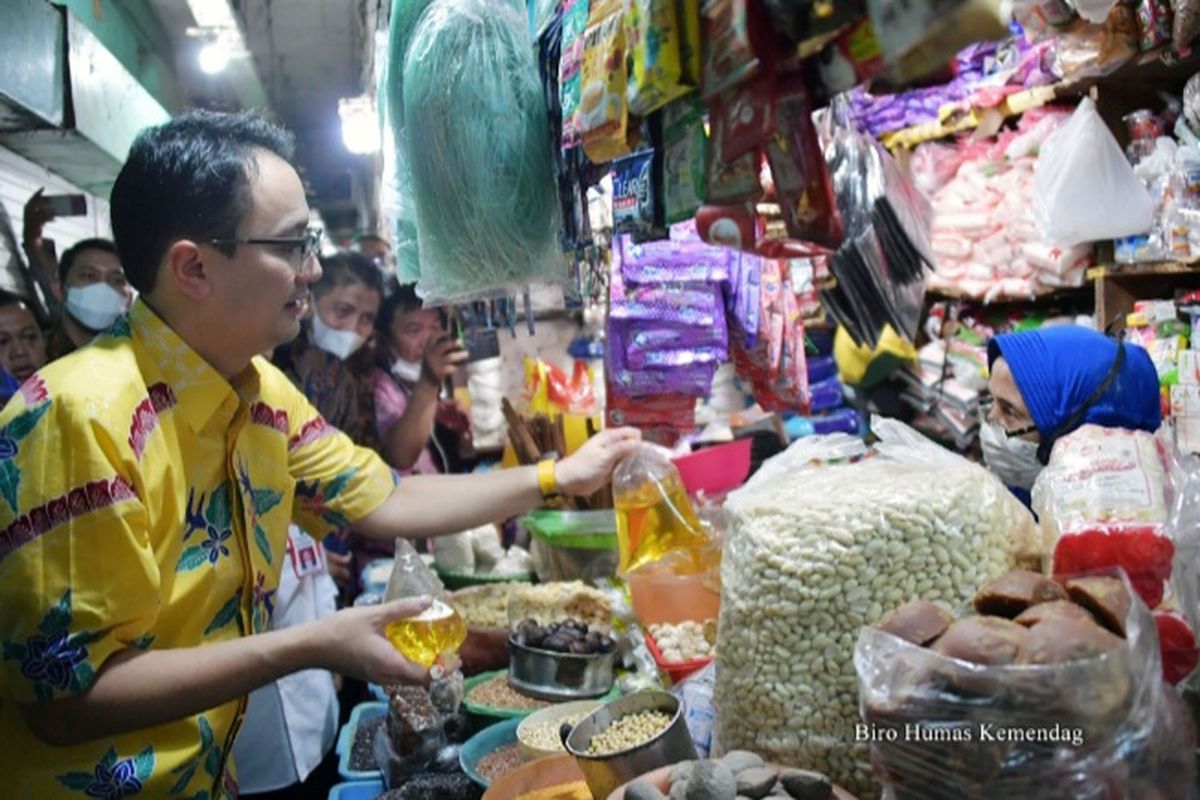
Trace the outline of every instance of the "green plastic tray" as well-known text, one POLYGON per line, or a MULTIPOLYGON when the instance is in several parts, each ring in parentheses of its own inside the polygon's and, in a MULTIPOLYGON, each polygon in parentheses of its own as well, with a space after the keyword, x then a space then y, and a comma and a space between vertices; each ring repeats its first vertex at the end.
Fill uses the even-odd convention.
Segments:
MULTIPOLYGON (((528 710, 500 709, 476 704, 465 698, 474 687, 480 684, 498 676, 507 676, 507 669, 478 674, 464 681, 464 697, 463 706, 469 713, 478 717, 503 720, 526 717, 545 707, 556 703, 549 703, 545 706, 528 710)), ((620 694, 616 682, 609 693, 599 698, 594 698, 600 702, 607 702, 617 698, 620 694)))
POLYGON ((435 565, 433 569, 449 592, 474 586, 503 583, 530 583, 536 581, 536 576, 531 573, 522 573, 514 575, 502 576, 478 575, 471 573, 461 573, 441 569, 435 565))
POLYGON ((546 509, 539 509, 531 512, 521 519, 522 525, 535 537, 552 546, 596 550, 613 550, 617 548, 615 511, 565 511, 546 509))

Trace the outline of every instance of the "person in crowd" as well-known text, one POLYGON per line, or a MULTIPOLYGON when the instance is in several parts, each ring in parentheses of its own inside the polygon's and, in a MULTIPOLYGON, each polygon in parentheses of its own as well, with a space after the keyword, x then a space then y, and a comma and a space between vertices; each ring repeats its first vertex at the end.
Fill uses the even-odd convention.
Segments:
POLYGON ((312 288, 313 306, 298 337, 277 350, 274 359, 276 365, 285 372, 328 422, 349 435, 356 444, 377 449, 378 445, 374 415, 374 362, 370 342, 384 294, 383 277, 370 261, 359 253, 343 251, 321 260, 322 277, 312 288))
POLYGON ((466 445, 464 438, 469 435, 469 420, 453 400, 440 400, 441 386, 467 362, 467 352, 445 331, 439 310, 424 308, 412 285, 400 287, 387 298, 377 319, 378 357, 374 399, 377 431, 381 453, 389 464, 403 474, 433 474, 452 471, 466 445))
POLYGON ((1162 421, 1158 375, 1146 350, 1134 344, 1121 343, 1098 332, 1079 326, 1069 325, 996 336, 988 346, 990 406, 980 434, 985 463, 1028 504, 1029 491, 1048 460, 1055 441, 1085 424, 1155 431, 1162 421))
POLYGON ((42 193, 38 191, 25 206, 24 233, 26 252, 48 286, 55 311, 55 323, 48 336, 47 349, 49 359, 54 360, 74 351, 108 328, 120 316, 128 310, 133 298, 115 244, 109 239, 91 238, 80 241, 65 251, 56 266, 49 242, 43 236, 44 226, 55 217, 40 201, 42 193))
POLYGON ((240 730, 247 692, 301 669, 318 668, 381 684, 426 682, 431 672, 405 659, 383 634, 386 626, 428 608, 428 597, 342 610, 314 622, 270 631, 291 521, 313 533, 346 526, 380 540, 436 536, 522 513, 554 494, 586 495, 610 480, 613 468, 640 441, 636 430, 606 430, 567 459, 471 476, 412 476, 397 481, 379 457, 330 426, 284 375, 258 354, 293 339, 320 268, 303 185, 294 166, 290 134, 254 115, 193 111, 140 133, 111 191, 111 218, 123 266, 140 295, 127 316, 83 349, 41 369, 0 412, 0 466, 7 478, 0 489, 0 700, 0 763, 8 795, 18 798, 165 796, 228 798, 237 794, 230 752, 240 730))
POLYGON ((366 257, 386 277, 392 277, 394 273, 394 260, 390 244, 384 237, 373 233, 364 233, 356 237, 352 245, 352 249, 366 257))
POLYGON ((0 290, 0 366, 18 382, 24 382, 36 371, 47 363, 47 342, 36 317, 26 300, 11 292, 0 290))

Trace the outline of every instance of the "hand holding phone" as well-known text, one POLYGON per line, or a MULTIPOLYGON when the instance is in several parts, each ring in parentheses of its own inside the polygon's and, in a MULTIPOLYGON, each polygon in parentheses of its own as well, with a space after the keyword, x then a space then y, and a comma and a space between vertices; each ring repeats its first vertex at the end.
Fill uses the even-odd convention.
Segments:
POLYGON ((65 194, 61 195, 43 195, 40 200, 40 205, 56 217, 83 216, 87 215, 87 204, 86 197, 81 194, 65 194))

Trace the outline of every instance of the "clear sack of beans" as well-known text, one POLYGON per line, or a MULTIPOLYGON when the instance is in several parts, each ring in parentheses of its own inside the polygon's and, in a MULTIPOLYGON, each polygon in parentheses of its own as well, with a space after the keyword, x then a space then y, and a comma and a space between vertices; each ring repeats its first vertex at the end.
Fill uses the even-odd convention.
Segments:
POLYGON ((880 441, 870 449, 857 437, 841 434, 803 439, 769 462, 725 503, 735 522, 726 540, 722 569, 722 594, 716 665, 714 750, 750 749, 773 762, 818 770, 862 797, 873 789, 867 744, 853 739, 858 717, 854 648, 860 628, 879 619, 885 611, 917 598, 935 599, 955 608, 969 601, 979 586, 1018 564, 1039 561, 1040 549, 1032 516, 990 472, 934 444, 900 422, 876 418, 872 427, 880 441))
POLYGON ((1010 574, 980 592, 972 608, 956 619, 944 608, 964 608, 919 602, 896 609, 876 625, 862 629, 855 652, 862 722, 855 738, 870 742, 875 777, 884 785, 883 800, 948 800, 967 797, 995 800, 1196 800, 1193 729, 1178 695, 1161 678, 1154 621, 1122 571, 1055 581, 1033 572, 1010 574))

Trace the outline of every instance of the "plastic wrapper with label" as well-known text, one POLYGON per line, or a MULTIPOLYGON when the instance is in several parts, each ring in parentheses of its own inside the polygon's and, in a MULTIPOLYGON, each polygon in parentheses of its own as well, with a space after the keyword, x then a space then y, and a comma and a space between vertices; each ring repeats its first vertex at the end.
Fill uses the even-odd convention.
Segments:
POLYGON ((735 520, 725 544, 714 703, 719 710, 714 737, 723 750, 749 749, 772 761, 822 771, 860 797, 869 797, 872 784, 867 743, 854 740, 859 721, 853 651, 860 628, 907 601, 923 597, 957 607, 966 604, 981 586, 1017 565, 1041 558, 1033 517, 995 476, 896 421, 876 418, 871 426, 880 443, 869 449, 859 437, 841 434, 802 439, 764 465, 744 487, 730 494, 725 504, 735 520))
POLYGON ((1160 438, 1146 432, 1087 425, 1057 441, 1049 462, 1034 485, 1034 507, 1043 526, 1047 565, 1056 574, 1073 574, 1115 567, 1122 567, 1140 597, 1154 613, 1156 623, 1163 631, 1161 661, 1165 679, 1174 684, 1193 671, 1200 657, 1194 632, 1178 613, 1183 607, 1171 576, 1176 560, 1176 547, 1170 522, 1173 497, 1172 465, 1175 460, 1165 436, 1160 438))
POLYGON ((580 130, 584 151, 592 162, 601 164, 629 153, 628 130, 626 39, 623 13, 618 0, 592 0, 590 11, 589 24, 584 36, 584 51, 581 71, 580 130))
POLYGON ((1091 657, 1054 663, 985 665, 943 655, 875 627, 863 628, 854 651, 862 721, 858 738, 870 741, 875 775, 883 782, 885 800, 949 800, 966 797, 1020 800, 1033 797, 1048 800, 1124 800, 1158 798, 1193 800, 1197 795, 1191 737, 1187 732, 1184 708, 1177 695, 1161 680, 1154 621, 1144 605, 1134 600, 1123 620, 1124 641, 1117 640, 1117 649, 1091 657))

